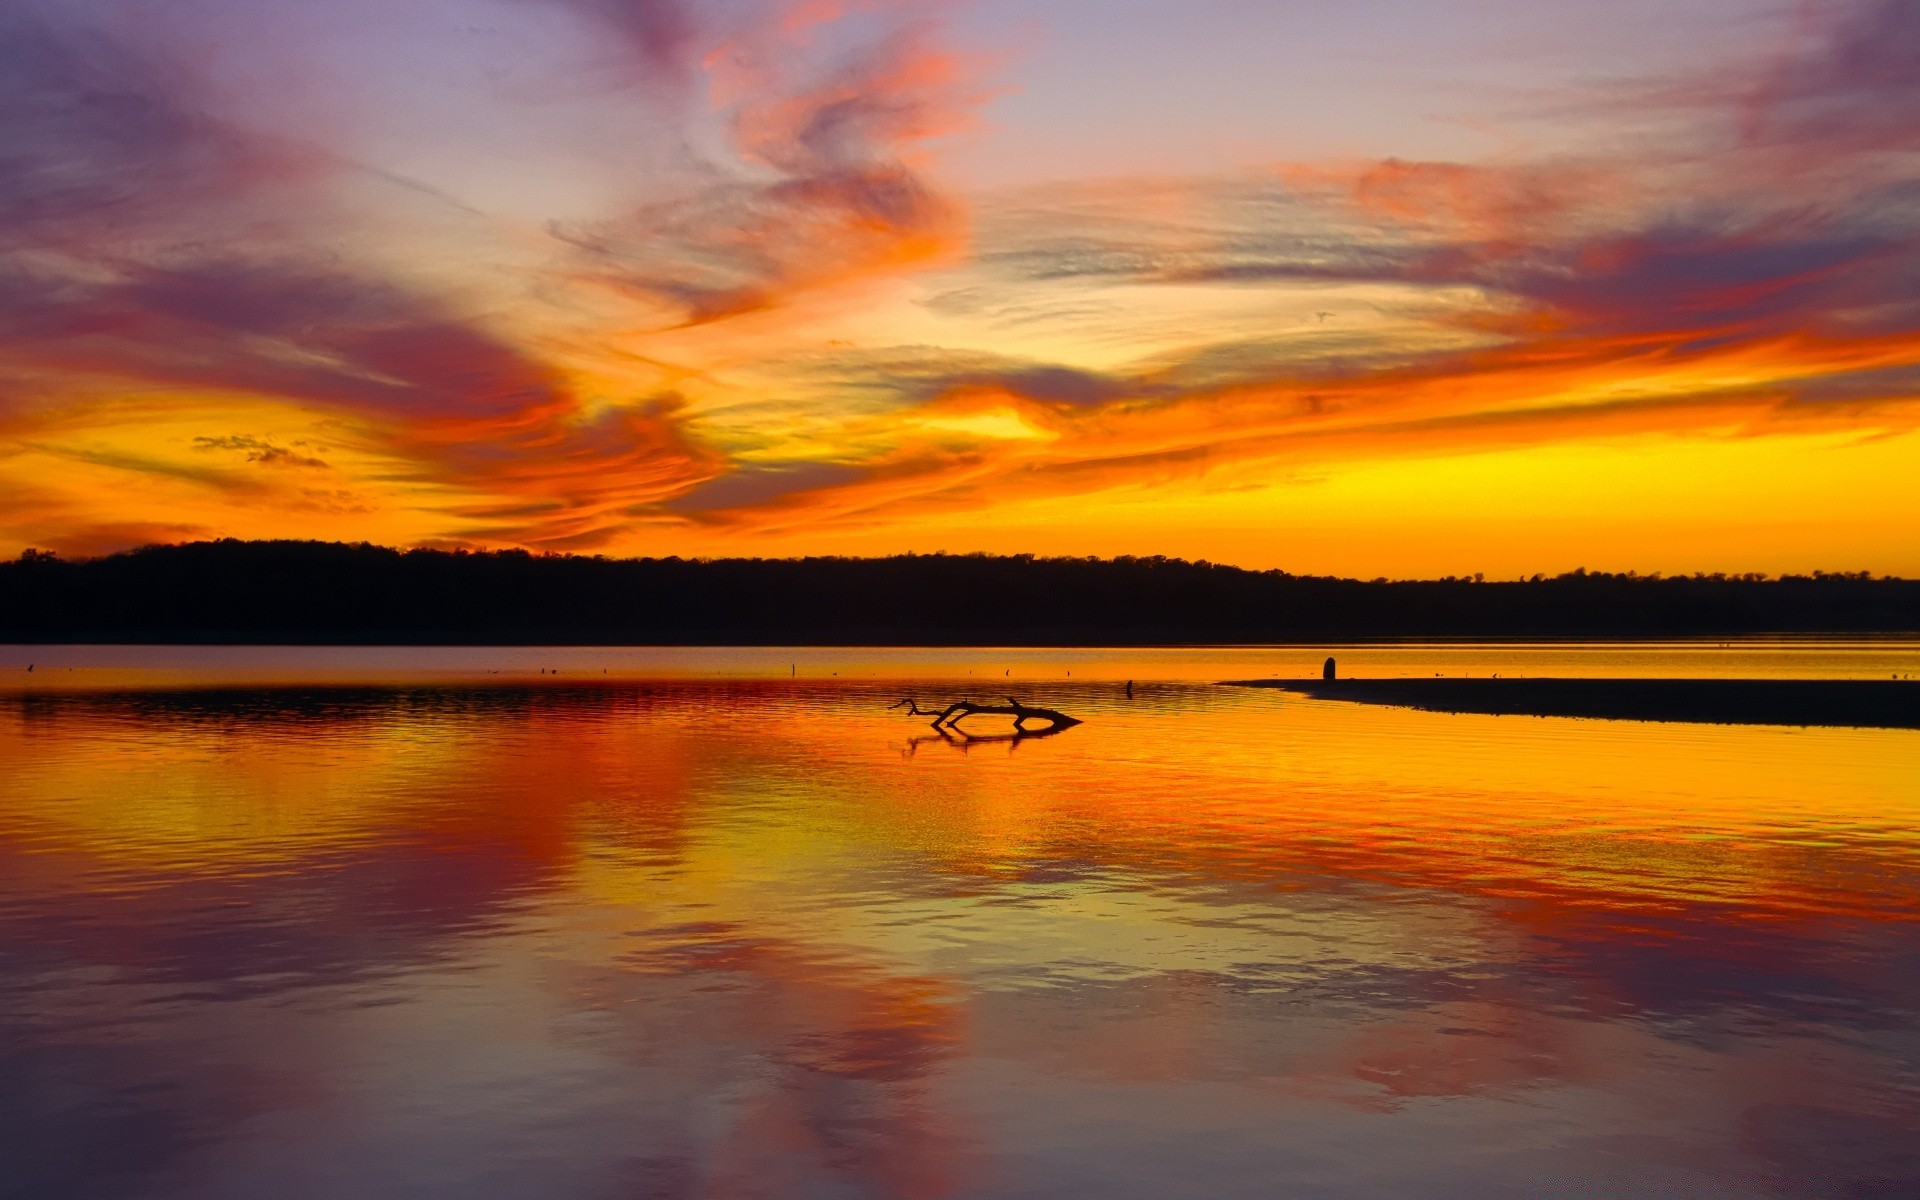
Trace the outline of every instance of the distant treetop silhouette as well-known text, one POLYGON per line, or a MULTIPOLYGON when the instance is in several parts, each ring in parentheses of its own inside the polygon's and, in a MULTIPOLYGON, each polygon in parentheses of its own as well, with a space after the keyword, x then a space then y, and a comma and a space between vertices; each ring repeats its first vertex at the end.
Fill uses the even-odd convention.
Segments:
POLYGON ((1671 637, 1920 631, 1920 583, 1841 571, 1782 577, 1578 572, 1509 583, 1466 578, 1365 582, 1155 557, 1088 558, 923 554, 879 558, 717 559, 616 559, 508 552, 398 550, 363 544, 228 540, 155 547, 74 563, 40 551, 0 565, 0 640, 254 641, 443 643, 1044 644, 1236 643, 1382 637, 1671 637))

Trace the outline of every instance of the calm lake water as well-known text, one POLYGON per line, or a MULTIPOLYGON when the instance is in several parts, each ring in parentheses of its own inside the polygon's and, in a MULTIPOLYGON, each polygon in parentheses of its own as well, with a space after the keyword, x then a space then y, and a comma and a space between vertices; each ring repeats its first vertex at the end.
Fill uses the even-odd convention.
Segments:
MULTIPOLYGON (((1218 679, 1315 675, 1327 647, 1227 650, 344 649, 0 647, 0 1195, 27 1197, 1620 1197, 1912 1197, 1920 1194, 1920 732, 1660 724, 1434 714, 1213 686, 1218 679), (1056 705, 1086 722, 1053 738, 950 744, 887 704, 906 696, 1056 705)), ((1920 671, 1920 643, 1335 648, 1345 673, 1885 678, 1920 671)))

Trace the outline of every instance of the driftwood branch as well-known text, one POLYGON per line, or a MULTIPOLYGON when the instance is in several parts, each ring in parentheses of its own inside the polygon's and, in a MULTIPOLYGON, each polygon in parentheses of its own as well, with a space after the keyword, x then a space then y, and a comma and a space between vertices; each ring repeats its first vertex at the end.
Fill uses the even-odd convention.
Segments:
POLYGON ((978 715, 1005 715, 1014 717, 1014 736, 1043 736, 1059 732, 1083 722, 1054 709, 1024 705, 1016 699, 1008 696, 1006 706, 976 704, 968 700, 956 701, 938 712, 922 709, 914 698, 910 697, 888 707, 893 708, 905 707, 910 715, 934 717, 930 726, 944 736, 951 732, 964 737, 972 737, 959 727, 959 723, 968 717, 978 715), (1028 728, 1028 721, 1045 722, 1040 728, 1028 728))

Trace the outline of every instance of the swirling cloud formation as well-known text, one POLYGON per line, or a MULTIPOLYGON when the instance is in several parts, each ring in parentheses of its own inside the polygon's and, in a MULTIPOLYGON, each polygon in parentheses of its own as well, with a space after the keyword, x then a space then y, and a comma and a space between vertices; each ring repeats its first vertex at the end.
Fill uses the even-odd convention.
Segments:
MULTIPOLYGON (((1299 154, 1248 135, 1224 162, 1193 169, 1122 119, 1023 102, 1026 85, 1071 59, 1070 10, 1013 23, 990 4, 947 11, 909 0, 428 0, 329 7, 186 0, 163 13, 135 0, 21 0, 0 24, 0 541, 80 553, 203 535, 306 536, 628 553, 972 549, 1205 554, 1255 564, 1386 573, 1565 566, 1918 569, 1906 480, 1920 464, 1920 3, 1838 0, 1792 11, 1743 10, 1747 29, 1689 67, 1564 69, 1550 87, 1462 93, 1494 114, 1483 154, 1299 154), (1034 140, 1080 149, 1091 127, 1130 152, 1064 179, 1034 140)), ((1148 81, 1165 48, 1121 40, 1114 70, 1148 81)), ((1221 119, 1186 118, 1167 100, 1170 127, 1212 137, 1221 119)), ((1385 82, 1349 101, 1394 99, 1385 82)), ((1193 39, 1232 35, 1196 20, 1193 39)))

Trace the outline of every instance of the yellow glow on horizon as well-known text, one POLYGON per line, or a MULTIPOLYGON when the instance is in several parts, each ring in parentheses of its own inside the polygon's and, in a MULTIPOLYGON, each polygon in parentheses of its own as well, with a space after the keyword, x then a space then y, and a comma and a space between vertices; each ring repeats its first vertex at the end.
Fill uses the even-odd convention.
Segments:
MULTIPOLYGON (((968 508, 919 515, 910 530, 879 520, 845 529, 727 536, 709 551, 728 554, 891 553, 930 549, 1076 555, 1163 554, 1303 573, 1405 577, 1482 573, 1503 578, 1568 570, 1780 572, 1851 569, 1920 575, 1920 543, 1889 552, 1888 527, 1920 528, 1920 437, 1912 434, 1864 442, 1852 434, 1822 433, 1798 436, 1681 438, 1659 435, 1430 457, 1350 461, 1289 467, 1229 466, 1177 479, 1158 478, 1074 498, 1069 515, 1051 496, 1013 497, 997 503, 990 523, 968 508), (1672 535, 1676 515, 1688 520, 1688 538, 1672 535)), ((689 553, 693 546, 664 530, 657 551, 689 553)))
MULTIPOLYGON (((1901 492, 1920 418, 1910 131, 1886 120, 1877 82, 1826 96, 1848 139, 1820 135, 1777 79, 1818 78, 1854 44, 1839 9, 1781 31, 1778 64, 1731 58, 1660 67, 1698 104, 1660 109, 1576 88, 1519 137, 1480 148, 1402 128, 1388 148, 1258 137, 1212 168, 1160 150, 1161 162, 1068 153, 1055 171, 981 169, 1018 132, 987 119, 1012 61, 917 7, 801 3, 688 22, 658 89, 588 88, 559 97, 479 84, 512 65, 530 78, 581 79, 583 45, 603 72, 637 51, 628 22, 594 4, 545 8, 499 62, 464 43, 441 45, 449 108, 352 64, 350 38, 308 80, 384 104, 378 137, 201 64, 152 81, 124 111, 89 108, 88 55, 50 56, 45 127, 18 140, 22 180, 92 179, 72 203, 29 203, 2 307, 17 317, 0 343, 0 555, 33 546, 76 555, 228 535, 631 555, 959 550, 1172 554, 1365 576, 1527 571, 1588 562, 1635 569, 1917 569, 1912 504, 1901 492), (177 143, 157 147, 134 113, 178 111, 177 143)), ((159 29, 88 30, 144 62, 159 29)), ((284 29, 253 28, 262 52, 277 51, 284 29)), ((83 36, 69 13, 48 34, 83 36)))

